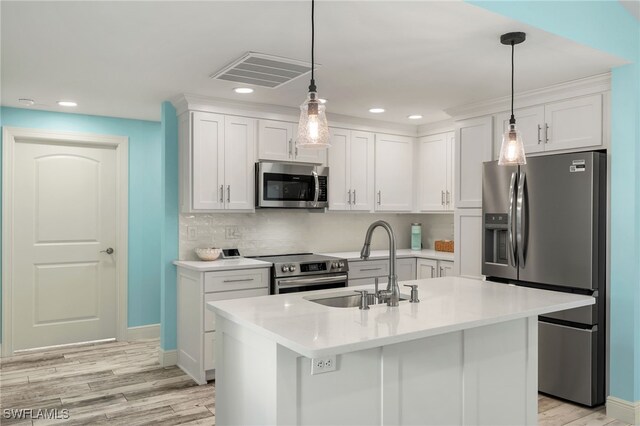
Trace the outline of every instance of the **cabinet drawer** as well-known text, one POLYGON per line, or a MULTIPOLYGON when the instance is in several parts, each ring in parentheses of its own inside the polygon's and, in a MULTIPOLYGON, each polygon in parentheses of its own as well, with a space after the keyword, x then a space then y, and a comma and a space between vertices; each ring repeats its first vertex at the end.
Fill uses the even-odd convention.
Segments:
POLYGON ((349 271, 348 273, 349 279, 353 279, 373 277, 377 277, 388 276, 389 273, 388 268, 388 260, 377 260, 375 261, 365 261, 349 262, 349 271))
POLYGON ((253 269, 251 270, 239 270, 233 271, 211 272, 205 273, 204 286, 206 293, 210 292, 229 291, 263 287, 268 288, 269 284, 269 269, 253 269))
POLYGON ((215 369, 214 350, 215 336, 215 332, 208 332, 204 334, 204 371, 215 369))
POLYGON ((269 294, 268 288, 260 288, 262 289, 257 289, 223 292, 205 294, 204 301, 204 330, 207 332, 215 330, 215 313, 207 308, 207 302, 214 301, 242 298, 261 296, 265 296, 269 294))

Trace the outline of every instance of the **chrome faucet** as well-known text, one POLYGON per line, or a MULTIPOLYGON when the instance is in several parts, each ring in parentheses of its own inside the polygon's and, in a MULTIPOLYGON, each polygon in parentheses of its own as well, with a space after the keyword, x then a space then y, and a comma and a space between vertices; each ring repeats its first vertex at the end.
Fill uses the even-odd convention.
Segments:
POLYGON ((387 306, 397 307, 399 305, 400 291, 397 280, 396 269, 396 242, 394 233, 390 225, 385 221, 378 220, 372 223, 367 230, 363 247, 361 251, 360 258, 364 260, 368 259, 370 255, 370 247, 373 231, 378 227, 385 229, 389 237, 389 274, 387 288, 386 290, 377 291, 376 297, 381 301, 386 301, 387 306))

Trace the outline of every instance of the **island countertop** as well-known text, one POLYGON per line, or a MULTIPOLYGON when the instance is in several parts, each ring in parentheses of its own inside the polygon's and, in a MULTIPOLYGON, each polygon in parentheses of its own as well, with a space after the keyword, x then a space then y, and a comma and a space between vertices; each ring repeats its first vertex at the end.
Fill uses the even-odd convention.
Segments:
MULTIPOLYGON (((384 304, 370 305, 370 309, 328 307, 306 299, 324 296, 354 294, 353 289, 373 289, 372 285, 310 292, 208 302, 207 307, 218 315, 265 337, 308 358, 335 355, 397 343, 528 317, 595 304, 594 297, 528 288, 459 277, 444 277, 403 282, 418 285, 420 303, 401 302, 398 308, 388 307, 384 304)), ((401 287, 402 293, 406 294, 407 287, 401 287)))

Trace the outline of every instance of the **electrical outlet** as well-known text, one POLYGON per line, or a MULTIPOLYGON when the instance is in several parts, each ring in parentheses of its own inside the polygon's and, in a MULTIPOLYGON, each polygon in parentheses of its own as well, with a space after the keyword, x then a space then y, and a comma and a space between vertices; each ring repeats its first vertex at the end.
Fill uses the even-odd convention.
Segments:
POLYGON ((190 242, 191 241, 197 240, 197 227, 193 226, 188 226, 187 229, 187 234, 188 234, 187 238, 190 242))
POLYGON ((313 358, 311 361, 311 375, 314 375, 328 372, 336 370, 336 356, 330 356, 322 358, 313 358))
POLYGON ((228 239, 239 239, 241 235, 239 230, 237 226, 229 226, 225 227, 225 238, 228 239))

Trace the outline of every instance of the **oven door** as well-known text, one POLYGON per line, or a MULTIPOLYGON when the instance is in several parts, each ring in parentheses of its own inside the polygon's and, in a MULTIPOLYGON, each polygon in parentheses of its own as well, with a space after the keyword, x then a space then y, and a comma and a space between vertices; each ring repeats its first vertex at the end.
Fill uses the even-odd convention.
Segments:
POLYGON ((327 182, 328 168, 297 164, 260 162, 256 164, 256 206, 264 208, 302 208, 306 209, 319 208, 324 208, 328 206, 327 189, 327 182))
POLYGON ((272 294, 281 294, 328 289, 348 287, 348 279, 346 274, 339 274, 337 275, 325 275, 312 277, 282 278, 275 280, 272 290, 272 294))

